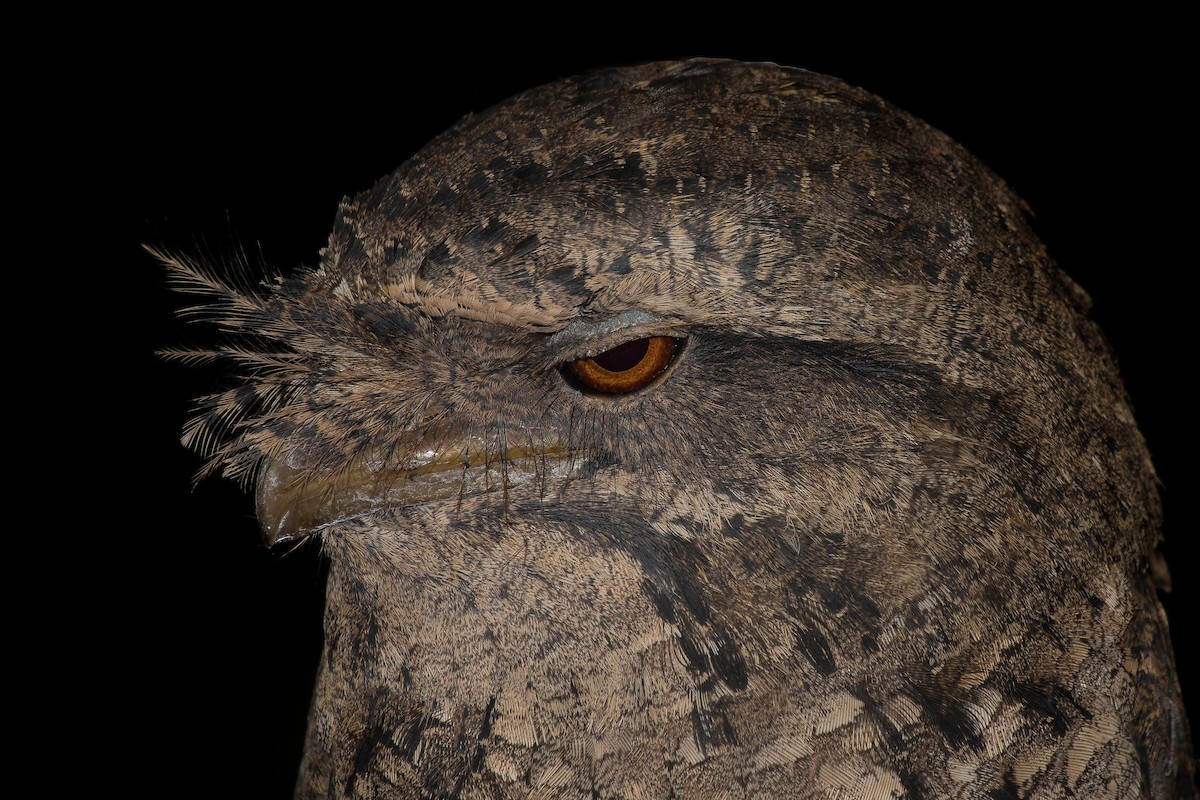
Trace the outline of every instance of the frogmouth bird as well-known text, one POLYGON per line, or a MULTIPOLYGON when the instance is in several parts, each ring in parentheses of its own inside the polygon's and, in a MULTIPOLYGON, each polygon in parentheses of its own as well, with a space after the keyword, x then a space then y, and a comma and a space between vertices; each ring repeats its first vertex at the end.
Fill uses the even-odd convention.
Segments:
POLYGON ((315 537, 329 562, 325 640, 296 794, 297 798, 1149 798, 1195 797, 1193 757, 1158 585, 1166 574, 1156 550, 1161 518, 1153 468, 1087 295, 1049 259, 1014 192, 951 139, 873 95, 832 78, 777 65, 698 60, 602 70, 533 89, 459 122, 366 192, 343 201, 319 265, 256 290, 234 288, 213 271, 170 257, 180 282, 212 296, 208 316, 234 335, 211 354, 241 364, 239 386, 206 399, 184 440, 209 456, 209 468, 255 485, 258 515, 269 544, 315 537))

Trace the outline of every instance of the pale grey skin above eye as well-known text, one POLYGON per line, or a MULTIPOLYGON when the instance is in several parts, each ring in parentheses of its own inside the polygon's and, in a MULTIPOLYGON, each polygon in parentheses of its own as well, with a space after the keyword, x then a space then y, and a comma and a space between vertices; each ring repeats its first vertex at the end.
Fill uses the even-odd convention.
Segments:
POLYGON ((331 561, 325 645, 296 796, 518 798, 1193 797, 1193 760, 1165 623, 1151 573, 1161 519, 1152 466, 1085 294, 1049 260, 1009 188, 949 139, 875 97, 830 78, 771 65, 692 61, 606 71, 537 88, 459 123, 366 193, 345 201, 320 266, 257 296, 219 288, 218 321, 275 349, 234 353, 248 376, 244 387, 212 398, 188 440, 212 439, 213 464, 232 477, 257 475, 259 517, 270 539, 317 536, 331 561), (688 340, 662 382, 622 397, 588 396, 562 379, 560 364, 648 335, 688 340))

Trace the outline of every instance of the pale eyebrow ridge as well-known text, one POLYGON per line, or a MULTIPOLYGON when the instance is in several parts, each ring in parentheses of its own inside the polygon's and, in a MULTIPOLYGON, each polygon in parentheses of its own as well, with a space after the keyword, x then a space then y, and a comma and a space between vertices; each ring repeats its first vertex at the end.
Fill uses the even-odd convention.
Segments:
POLYGON ((671 324, 666 318, 637 309, 629 309, 613 316, 595 320, 576 318, 546 339, 546 349, 554 353, 583 349, 589 341, 608 337, 622 330, 654 325, 661 327, 671 324))

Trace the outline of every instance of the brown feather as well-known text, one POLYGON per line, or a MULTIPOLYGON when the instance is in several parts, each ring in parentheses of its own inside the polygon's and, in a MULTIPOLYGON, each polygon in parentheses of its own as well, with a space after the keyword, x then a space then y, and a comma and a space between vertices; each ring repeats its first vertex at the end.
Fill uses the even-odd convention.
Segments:
POLYGON ((232 477, 258 476, 260 509, 305 511, 279 523, 280 537, 318 536, 332 563, 323 658, 297 797, 628 797, 661 798, 1194 797, 1194 764, 1164 617, 1151 580, 1161 518, 1153 468, 1086 294, 1052 263, 1029 226, 1023 202, 948 137, 869 94, 827 77, 771 65, 697 60, 604 71, 534 89, 459 123, 370 190, 344 203, 319 267, 251 296, 173 259, 184 282, 219 301, 216 324, 272 344, 260 354, 236 345, 225 352, 246 370, 246 387, 212 396, 188 436, 232 477), (587 396, 563 380, 558 366, 649 335, 689 340, 662 380, 625 397, 587 396))

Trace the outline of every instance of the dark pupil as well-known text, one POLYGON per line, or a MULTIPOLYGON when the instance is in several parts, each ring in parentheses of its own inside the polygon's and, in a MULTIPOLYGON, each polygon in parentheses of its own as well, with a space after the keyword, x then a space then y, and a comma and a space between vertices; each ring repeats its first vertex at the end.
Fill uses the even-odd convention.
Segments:
POLYGON ((600 367, 612 372, 619 372, 628 370, 638 365, 645 358, 650 342, 649 337, 638 340, 630 341, 602 353, 593 359, 600 367))

